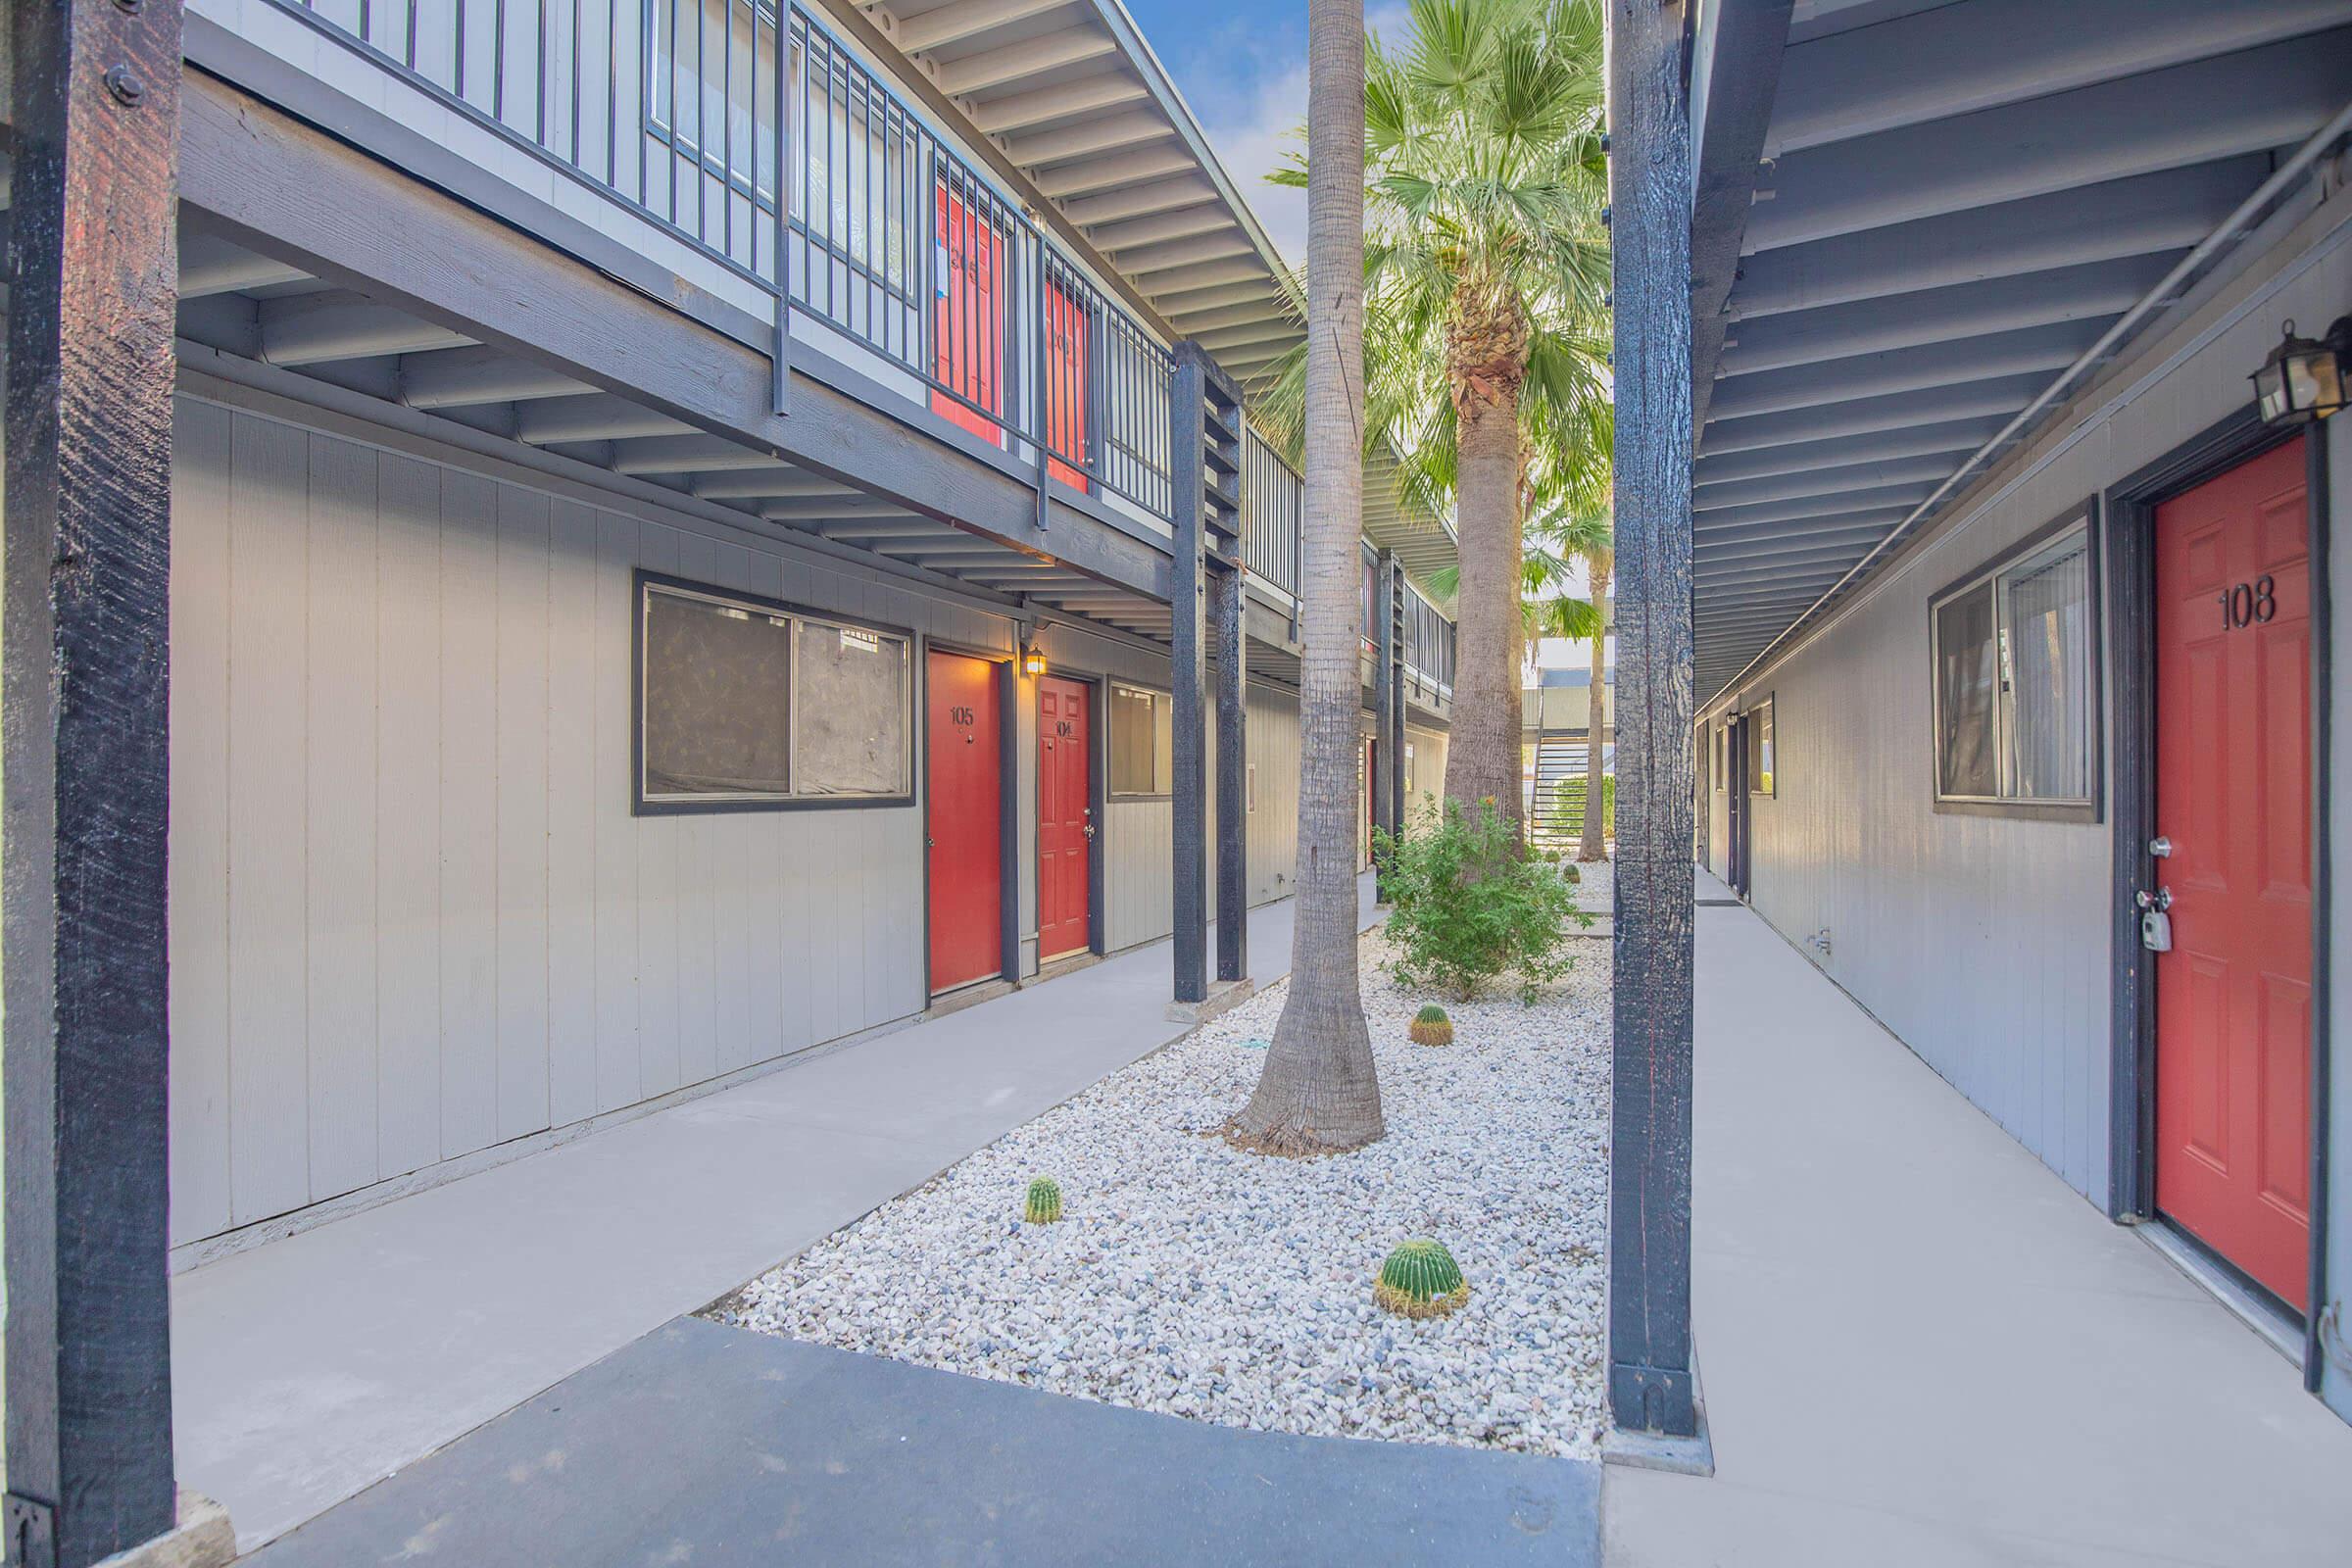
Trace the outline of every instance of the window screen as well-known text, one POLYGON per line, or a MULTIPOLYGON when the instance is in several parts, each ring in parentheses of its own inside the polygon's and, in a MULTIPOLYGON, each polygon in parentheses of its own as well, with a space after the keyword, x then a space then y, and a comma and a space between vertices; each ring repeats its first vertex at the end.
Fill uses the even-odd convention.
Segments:
POLYGON ((2005 748, 2010 795, 2022 799, 2081 801, 2090 797, 2089 641, 2088 536, 2079 535, 2025 563, 2003 577, 2007 613, 2003 631, 2005 748))
POLYGON ((910 646, 906 635, 849 624, 708 589, 642 581, 638 678, 642 804, 682 808, 846 799, 905 800, 910 795, 910 646))
POLYGON ((2088 526, 2085 522, 2065 530, 2056 540, 1938 600, 1933 612, 1938 799, 2088 806, 2093 798, 2093 637, 2088 526))
POLYGON ((896 796, 907 793, 907 650, 904 639, 862 628, 805 619, 799 628, 796 755, 800 795, 896 796))
POLYGON ((1162 693, 1114 684, 1110 693, 1111 760, 1109 791, 1115 795, 1167 795, 1172 790, 1171 699, 1162 693))
POLYGON ((791 620, 748 606, 649 586, 644 601, 642 678, 644 793, 647 799, 777 798, 790 792, 791 620))

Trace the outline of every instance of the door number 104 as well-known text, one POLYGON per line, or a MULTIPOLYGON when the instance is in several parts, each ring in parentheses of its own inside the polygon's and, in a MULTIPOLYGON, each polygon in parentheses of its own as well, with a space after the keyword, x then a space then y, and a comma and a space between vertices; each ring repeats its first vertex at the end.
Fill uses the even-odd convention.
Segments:
POLYGON ((2217 598, 2223 612, 2225 628, 2233 630, 2271 621, 2277 613, 2275 578, 2267 573, 2250 582, 2240 582, 2218 593, 2217 598))

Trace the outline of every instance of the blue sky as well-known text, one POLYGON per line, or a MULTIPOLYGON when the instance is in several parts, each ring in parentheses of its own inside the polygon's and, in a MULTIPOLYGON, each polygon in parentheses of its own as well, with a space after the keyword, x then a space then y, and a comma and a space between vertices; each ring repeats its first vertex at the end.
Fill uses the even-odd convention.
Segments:
MULTIPOLYGON (((1125 0, 1131 14, 1206 130, 1219 157, 1279 248, 1296 262, 1303 256, 1303 194, 1266 185, 1262 176, 1281 162, 1305 117, 1305 0, 1125 0)), ((1374 28, 1391 32, 1401 20, 1401 5, 1373 0, 1370 19, 1374 28)))

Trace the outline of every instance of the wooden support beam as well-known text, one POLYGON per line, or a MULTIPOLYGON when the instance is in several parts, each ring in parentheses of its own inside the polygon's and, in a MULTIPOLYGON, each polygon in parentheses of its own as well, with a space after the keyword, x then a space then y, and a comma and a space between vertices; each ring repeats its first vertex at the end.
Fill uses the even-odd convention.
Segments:
POLYGON ((1173 552, 1169 601, 1171 618, 1173 998, 1179 1004, 1197 1004, 1206 1000, 1207 860, 1205 603, 1204 409, 1206 359, 1197 342, 1177 344, 1170 392, 1170 460, 1173 552))
POLYGON ((1614 483, 1619 658, 1617 696, 1618 860, 1615 889, 1608 1392, 1613 1422, 1621 1430, 1682 1438, 1698 1434, 1690 1331, 1690 1206, 1693 914, 1691 729, 1690 468, 1692 444, 1690 138, 1682 69, 1683 8, 1651 0, 1612 0, 1608 77, 1617 426, 1614 483))
POLYGON ((168 1275, 167 863, 172 439, 176 290, 175 154, 181 84, 182 10, 176 0, 127 6, 82 2, 11 7, 13 193, 6 380, 5 648, 0 654, 5 754, 4 861, 5 1104, 6 1458, 8 1561, 81 1568, 175 1529, 168 1275))
MULTIPOLYGON (((1388 757, 1392 743, 1392 715, 1400 711, 1398 682, 1400 664, 1395 605, 1396 566, 1394 551, 1382 550, 1377 555, 1375 578, 1376 590, 1371 622, 1364 630, 1373 640, 1373 701, 1376 769, 1367 783, 1372 826, 1393 836, 1397 830, 1395 799, 1388 786, 1388 757)), ((1387 903, 1387 878, 1378 877, 1377 897, 1387 903)))

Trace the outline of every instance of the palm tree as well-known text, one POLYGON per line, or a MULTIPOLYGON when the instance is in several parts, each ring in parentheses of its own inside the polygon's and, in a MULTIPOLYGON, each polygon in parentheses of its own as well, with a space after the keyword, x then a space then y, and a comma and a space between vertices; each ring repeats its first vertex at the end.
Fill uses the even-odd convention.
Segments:
POLYGON ((1381 1138, 1386 1128, 1360 991, 1355 861, 1359 626, 1358 553, 1362 507, 1362 321, 1364 291, 1364 28, 1361 0, 1310 0, 1308 243, 1303 416, 1305 500, 1300 665, 1301 766, 1292 977, 1259 1084, 1228 1132, 1238 1144, 1273 1154, 1316 1154, 1352 1149, 1381 1138))
MULTIPOLYGON (((1368 189, 1375 236, 1368 248, 1366 439, 1396 456, 1406 500, 1458 520, 1460 564, 1454 713, 1445 793, 1468 808, 1485 798, 1515 820, 1520 816, 1520 691, 1522 517, 1531 457, 1561 471, 1605 475, 1610 442, 1606 338, 1601 24, 1598 0, 1413 0, 1409 42, 1396 54, 1375 49, 1366 60, 1368 189)), ((1285 365, 1265 403, 1278 425, 1301 368, 1285 365)), ((1312 147, 1304 164, 1276 172, 1278 182, 1304 183, 1315 167, 1312 147)))

